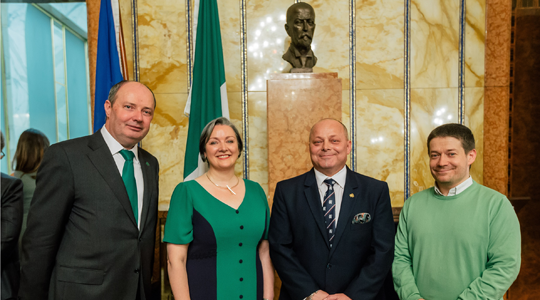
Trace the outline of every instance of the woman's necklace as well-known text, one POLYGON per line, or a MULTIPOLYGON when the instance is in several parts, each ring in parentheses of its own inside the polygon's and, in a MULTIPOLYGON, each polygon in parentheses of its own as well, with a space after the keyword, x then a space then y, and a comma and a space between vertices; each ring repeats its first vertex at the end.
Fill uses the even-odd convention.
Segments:
POLYGON ((213 182, 208 175, 208 173, 206 173, 206 176, 212 184, 214 184, 216 187, 224 189, 228 189, 232 194, 236 195, 236 193, 231 189, 234 188, 239 184, 239 180, 237 176, 237 182, 234 186, 230 187, 228 186, 230 185, 226 185, 226 187, 220 186, 213 182))

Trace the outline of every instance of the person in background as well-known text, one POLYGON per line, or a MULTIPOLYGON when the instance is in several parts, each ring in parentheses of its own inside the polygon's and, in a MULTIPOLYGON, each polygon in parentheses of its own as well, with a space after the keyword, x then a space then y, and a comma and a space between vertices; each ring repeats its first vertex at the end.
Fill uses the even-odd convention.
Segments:
POLYGON ((50 145, 48 138, 40 131, 32 128, 24 131, 21 135, 18 142, 17 147, 13 161, 14 177, 21 179, 23 183, 23 192, 24 196, 23 207, 23 218, 21 231, 19 239, 19 251, 21 244, 23 235, 26 229, 27 217, 33 195, 36 185, 36 180, 37 170, 40 165, 44 155, 45 151, 50 145))
POLYGON ((503 195, 474 181, 470 175, 470 168, 476 158, 475 139, 470 129, 460 124, 445 124, 434 129, 427 138, 427 145, 431 172, 435 182, 434 186, 415 194, 406 201, 400 215, 398 229, 395 240, 395 256, 393 264, 393 276, 395 288, 401 300, 434 299, 438 300, 501 299, 519 273, 521 257, 520 225, 515 212, 509 200, 503 195))
POLYGON ((199 145, 200 157, 208 163, 209 171, 194 180, 180 183, 176 188, 172 196, 165 229, 164 242, 167 242, 169 274, 173 294, 176 299, 209 300, 252 299, 274 299, 274 273, 269 253, 268 232, 270 213, 265 193, 258 183, 238 178, 235 174, 235 164, 242 150, 242 141, 236 127, 227 119, 222 117, 209 122, 202 132, 199 145))
MULTIPOLYGON (((21 180, 10 176, 1 172, 1 300, 13 299, 17 299, 19 287, 20 269, 18 245, 17 241, 21 230, 23 206, 23 184, 21 180)), ((0 148, 1 150, 0 159, 4 157, 4 137, 0 131, 0 148)))

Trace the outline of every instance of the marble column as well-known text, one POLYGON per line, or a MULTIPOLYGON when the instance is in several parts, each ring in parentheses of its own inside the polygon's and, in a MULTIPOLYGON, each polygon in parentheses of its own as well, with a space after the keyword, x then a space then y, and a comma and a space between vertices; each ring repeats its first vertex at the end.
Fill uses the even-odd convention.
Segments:
POLYGON ((267 118, 268 140, 268 191, 269 205, 271 206, 276 183, 282 180, 294 177, 308 171, 312 166, 310 158, 308 140, 311 127, 319 120, 325 118, 333 118, 341 121, 342 89, 342 81, 337 77, 337 73, 298 73, 294 74, 273 74, 267 82, 267 118))

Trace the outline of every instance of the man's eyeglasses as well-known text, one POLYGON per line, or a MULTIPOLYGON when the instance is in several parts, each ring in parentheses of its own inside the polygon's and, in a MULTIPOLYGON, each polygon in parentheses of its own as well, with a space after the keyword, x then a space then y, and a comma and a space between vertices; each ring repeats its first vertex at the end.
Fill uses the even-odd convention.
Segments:
POLYGON ((0 156, 0 158, 1 160, 4 156, 5 158, 5 154, 2 149, 0 156))

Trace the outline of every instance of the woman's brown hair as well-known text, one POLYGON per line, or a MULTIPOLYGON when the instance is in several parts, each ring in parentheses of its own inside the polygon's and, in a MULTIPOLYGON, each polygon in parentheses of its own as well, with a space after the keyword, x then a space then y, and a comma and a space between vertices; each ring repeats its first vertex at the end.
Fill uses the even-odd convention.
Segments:
POLYGON ((14 170, 23 172, 24 173, 36 172, 42 161, 45 150, 49 147, 50 144, 48 138, 40 131, 32 128, 24 131, 21 135, 18 142, 16 152, 13 160, 14 170))

